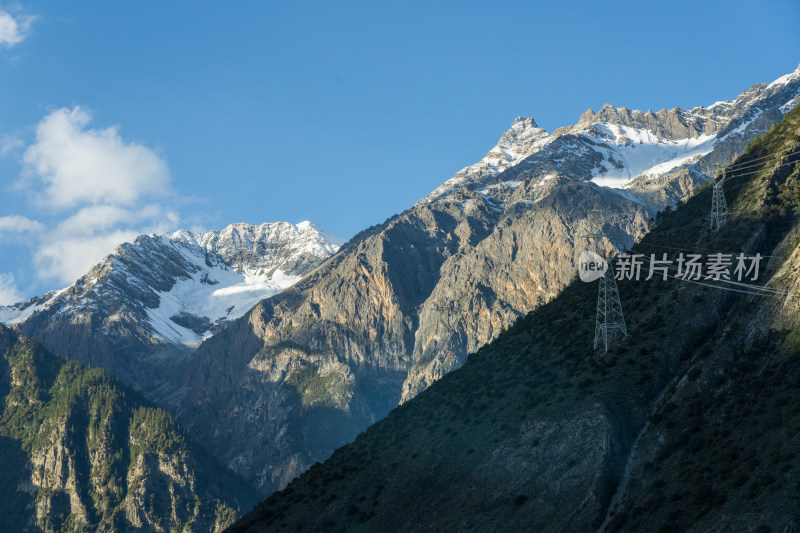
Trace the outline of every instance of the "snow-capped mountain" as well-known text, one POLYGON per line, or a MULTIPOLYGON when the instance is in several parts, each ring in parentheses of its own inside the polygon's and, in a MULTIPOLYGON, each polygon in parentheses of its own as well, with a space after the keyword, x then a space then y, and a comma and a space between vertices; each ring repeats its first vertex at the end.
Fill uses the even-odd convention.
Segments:
POLYGON ((179 243, 185 245, 176 247, 190 266, 185 277, 180 277, 168 291, 158 292, 160 306, 146 310, 149 321, 161 339, 194 347, 202 340, 211 336, 220 325, 243 314, 260 300, 277 293, 294 284, 323 260, 336 252, 343 241, 306 221, 298 224, 278 223, 255 226, 244 224, 233 224, 220 232, 192 233, 182 230, 168 236, 159 236, 163 243, 179 243))
POLYGON ((285 223, 264 224, 257 226, 245 224, 233 224, 221 231, 212 231, 204 233, 193 233, 181 230, 169 236, 172 240, 200 247, 207 252, 217 254, 229 265, 241 272, 258 277, 269 277, 276 271, 288 271, 302 273, 317 264, 319 258, 326 258, 337 251, 343 240, 322 230, 307 220, 296 225, 285 223))
MULTIPOLYGON (((162 357, 180 355, 216 333, 228 322, 241 316, 260 300, 286 289, 337 251, 342 241, 306 221, 295 225, 284 222, 257 225, 233 224, 220 231, 193 233, 184 230, 169 234, 140 236, 132 242, 123 243, 70 287, 0 309, 0 319, 49 344, 61 355, 82 360, 108 368, 110 359, 127 358, 126 368, 144 354, 162 357), (65 335, 76 342, 62 343, 65 335)), ((129 375, 137 374, 138 368, 128 368, 129 375)), ((133 386, 148 386, 133 379, 133 386)))
POLYGON ((719 101, 709 106, 644 112, 606 104, 599 112, 587 110, 575 125, 559 129, 549 134, 529 118, 518 117, 495 147, 479 162, 463 169, 421 201, 429 203, 447 198, 449 194, 463 188, 491 195, 498 192, 497 179, 500 174, 513 187, 520 183, 519 176, 533 173, 541 177, 557 174, 636 194, 655 208, 678 200, 690 191, 692 186, 713 176, 717 164, 726 164, 742 151, 750 139, 765 132, 800 102, 800 65, 794 72, 783 76, 769 84, 756 84, 733 100, 719 101))
POLYGON ((551 136, 543 128, 539 127, 531 117, 517 117, 512 123, 511 127, 503 134, 497 144, 480 161, 461 170, 425 198, 429 200, 433 200, 461 187, 488 179, 516 164, 526 157, 538 151, 551 140, 551 136))

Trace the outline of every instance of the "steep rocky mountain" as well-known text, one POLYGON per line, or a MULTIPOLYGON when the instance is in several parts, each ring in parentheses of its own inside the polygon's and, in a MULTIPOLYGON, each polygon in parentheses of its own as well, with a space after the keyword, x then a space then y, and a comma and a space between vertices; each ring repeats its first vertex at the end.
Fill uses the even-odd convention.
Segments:
POLYGON ((0 473, 0 531, 73 531, 219 531, 232 522, 240 509, 253 504, 254 491, 187 438, 168 414, 145 401, 141 396, 100 370, 86 368, 75 362, 66 362, 0 324, 0 397, 2 401, 0 420, 0 453, 4 459, 0 473))
POLYGON ((551 301, 537 308, 470 356, 465 363, 405 403, 256 508, 228 531, 571 531, 795 531, 800 525, 800 455, 800 302, 800 109, 791 112, 764 137, 753 141, 729 170, 723 188, 731 211, 725 226, 713 233, 709 228, 710 186, 699 191, 677 208, 658 215, 655 227, 634 246, 632 252, 674 260, 667 277, 619 279, 619 292, 627 324, 627 336, 616 337, 608 352, 593 349, 598 284, 575 280, 551 301), (705 269, 700 279, 677 275, 677 254, 701 253, 707 268, 715 253, 762 255, 758 269, 738 283, 732 269, 729 281, 705 269))
POLYGON ((298 224, 274 223, 257 226, 234 224, 219 232, 195 233, 180 231, 170 235, 143 235, 131 243, 124 243, 70 287, 0 310, 0 318, 64 357, 107 369, 154 400, 167 401, 176 393, 165 385, 164 376, 189 359, 194 348, 233 320, 245 314, 255 303, 290 286, 336 251, 341 242, 307 222, 298 224))
POLYGON ((187 373, 172 388, 185 391, 175 415, 221 459, 268 492, 280 487, 401 402, 409 399, 464 362, 466 355, 492 340, 519 317, 557 295, 573 277, 577 258, 588 242, 607 252, 629 247, 647 231, 649 220, 664 204, 677 201, 708 180, 718 162, 729 162, 747 141, 780 119, 800 99, 800 70, 769 84, 757 84, 734 100, 686 111, 677 109, 643 113, 610 106, 584 114, 576 125, 548 134, 531 119, 518 119, 483 160, 465 169, 408 210, 356 236, 334 256, 292 288, 261 302, 232 326, 199 346, 187 373), (598 184, 620 185, 619 190, 598 184))

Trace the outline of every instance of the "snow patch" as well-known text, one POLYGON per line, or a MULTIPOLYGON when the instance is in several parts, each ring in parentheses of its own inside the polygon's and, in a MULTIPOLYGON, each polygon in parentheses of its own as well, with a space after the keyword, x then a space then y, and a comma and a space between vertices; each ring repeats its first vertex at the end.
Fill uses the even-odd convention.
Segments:
MULTIPOLYGON (((658 176, 691 160, 707 154, 712 151, 717 139, 712 135, 703 135, 693 138, 670 140, 662 138, 649 130, 614 124, 602 124, 594 124, 595 130, 599 132, 604 143, 599 150, 604 153, 603 169, 594 168, 591 181, 601 186, 613 188, 622 188, 639 175, 658 176)), ((596 135, 591 139, 596 142, 596 135)), ((588 132, 582 134, 589 136, 588 132)))
POLYGON ((207 318, 210 324, 220 321, 237 319, 242 316, 261 300, 278 293, 296 283, 302 277, 287 275, 278 269, 271 278, 246 272, 241 273, 220 265, 216 267, 198 270, 191 278, 178 280, 169 291, 157 293, 160 301, 159 307, 146 309, 148 320, 159 337, 172 343, 195 347, 212 335, 210 330, 197 332, 176 323, 172 317, 191 315, 200 319, 207 318))
POLYGON ((550 180, 554 178, 556 176, 553 174, 546 174, 540 181, 533 186, 537 187, 542 186, 546 183, 545 182, 550 180))
POLYGON ((781 76, 774 81, 769 84, 768 87, 771 88, 779 86, 786 85, 792 82, 800 79, 800 66, 798 66, 798 69, 791 73, 781 76))
POLYGON ((53 292, 51 297, 39 303, 28 305, 24 305, 29 302, 20 302, 10 306, 0 306, 0 323, 10 325, 18 323, 23 321, 35 313, 46 308, 54 301, 65 291, 70 287, 66 287, 53 292))
POLYGON ((747 127, 759 117, 763 114, 763 110, 759 109, 755 116, 751 119, 742 123, 736 128, 727 134, 726 136, 734 134, 740 134, 744 132, 747 127))
POLYGON ((785 114, 793 110, 800 102, 800 94, 792 100, 783 105, 779 108, 782 114, 786 115, 785 114))

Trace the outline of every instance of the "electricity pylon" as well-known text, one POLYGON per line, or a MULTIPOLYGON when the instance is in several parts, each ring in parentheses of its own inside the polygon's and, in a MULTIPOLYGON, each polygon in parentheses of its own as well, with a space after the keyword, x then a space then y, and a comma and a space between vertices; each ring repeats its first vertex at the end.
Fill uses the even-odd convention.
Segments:
POLYGON ((723 188, 723 184, 726 178, 725 170, 723 170, 722 178, 713 185, 712 201, 710 227, 713 232, 725 225, 728 212, 723 188))
MULTIPOLYGON (((596 351, 601 340, 607 353, 610 341, 620 332, 627 337, 627 331, 616 282, 612 259, 608 259, 606 272, 599 280, 594 347, 596 351)), ((605 237, 601 231, 597 231, 583 235, 587 238, 588 245, 592 237, 605 237)))
POLYGON ((595 351, 602 340, 606 353, 610 341, 620 332, 627 337, 627 331, 614 273, 613 262, 609 260, 607 269, 604 275, 599 281, 599 286, 594 344, 595 351))

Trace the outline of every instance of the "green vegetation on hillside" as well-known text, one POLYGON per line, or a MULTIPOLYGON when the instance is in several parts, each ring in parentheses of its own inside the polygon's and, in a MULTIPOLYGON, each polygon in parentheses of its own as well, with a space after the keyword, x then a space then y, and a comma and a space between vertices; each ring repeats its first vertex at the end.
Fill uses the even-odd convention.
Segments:
POLYGON ((158 531, 201 531, 218 530, 233 522, 239 505, 246 505, 250 497, 248 487, 219 465, 201 449, 189 441, 167 413, 150 405, 140 396, 103 371, 86 368, 75 362, 64 362, 25 338, 19 337, 0 324, 0 393, 3 403, 0 418, 0 450, 4 458, 4 468, 0 478, 0 531, 117 531, 131 529, 158 531))
POLYGON ((287 377, 286 382, 296 388, 301 397, 302 407, 323 406, 334 408, 345 409, 352 394, 353 380, 347 373, 347 367, 341 364, 322 369, 315 365, 310 365, 294 371, 287 377))

